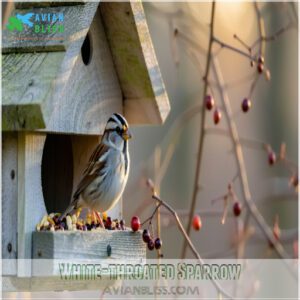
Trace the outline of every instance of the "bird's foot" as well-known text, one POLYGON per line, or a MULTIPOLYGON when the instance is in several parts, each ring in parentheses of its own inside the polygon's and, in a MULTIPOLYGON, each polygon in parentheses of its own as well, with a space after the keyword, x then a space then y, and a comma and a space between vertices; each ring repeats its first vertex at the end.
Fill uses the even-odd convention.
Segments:
POLYGON ((78 219, 81 213, 82 209, 80 206, 78 209, 77 207, 75 214, 77 218, 78 219))

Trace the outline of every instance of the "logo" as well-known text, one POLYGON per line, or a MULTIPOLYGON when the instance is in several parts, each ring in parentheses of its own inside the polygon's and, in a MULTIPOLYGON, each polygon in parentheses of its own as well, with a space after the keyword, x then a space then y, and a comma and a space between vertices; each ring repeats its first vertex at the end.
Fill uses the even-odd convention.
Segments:
POLYGON ((6 26, 7 29, 12 32, 16 31, 21 32, 27 27, 29 31, 32 30, 32 33, 51 33, 60 32, 60 33, 64 32, 64 13, 34 13, 30 12, 23 15, 18 13, 14 16, 10 16, 8 22, 6 26))

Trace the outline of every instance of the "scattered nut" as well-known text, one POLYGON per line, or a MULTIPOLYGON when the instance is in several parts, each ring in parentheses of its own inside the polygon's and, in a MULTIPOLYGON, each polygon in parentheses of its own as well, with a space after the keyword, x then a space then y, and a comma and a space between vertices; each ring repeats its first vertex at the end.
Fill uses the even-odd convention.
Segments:
MULTIPOLYGON (((41 222, 36 225, 36 231, 62 231, 66 230, 73 231, 96 231, 103 230, 98 219, 93 215, 89 213, 85 220, 78 217, 76 213, 72 215, 68 215, 62 219, 60 218, 61 214, 59 213, 52 213, 48 215, 46 215, 42 218, 41 222)), ((125 230, 125 224, 124 220, 114 219, 114 220, 105 213, 102 215, 102 219, 105 229, 110 230, 125 230)))
POLYGON ((66 221, 66 222, 68 230, 72 230, 73 226, 71 217, 68 215, 67 214, 66 221))

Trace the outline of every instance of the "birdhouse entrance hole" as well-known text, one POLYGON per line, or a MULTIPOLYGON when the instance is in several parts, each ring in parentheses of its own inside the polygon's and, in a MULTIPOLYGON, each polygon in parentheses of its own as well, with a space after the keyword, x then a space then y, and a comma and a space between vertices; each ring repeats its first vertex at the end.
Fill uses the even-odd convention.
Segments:
POLYGON ((92 55, 92 47, 90 34, 89 32, 86 36, 81 48, 81 52, 82 60, 85 65, 89 65, 91 61, 92 55))
POLYGON ((63 212, 68 205, 72 196, 73 180, 73 154, 71 137, 67 135, 52 134, 48 134, 44 146, 42 160, 42 187, 45 204, 48 213, 57 212, 63 212))

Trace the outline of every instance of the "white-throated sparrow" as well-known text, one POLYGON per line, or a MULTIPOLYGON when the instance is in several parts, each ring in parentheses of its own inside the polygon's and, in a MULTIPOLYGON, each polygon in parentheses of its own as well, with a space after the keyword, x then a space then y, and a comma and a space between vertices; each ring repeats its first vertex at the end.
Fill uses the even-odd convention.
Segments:
POLYGON ((130 164, 128 148, 128 141, 131 137, 126 119, 119 114, 115 113, 108 119, 100 144, 96 148, 90 158, 87 167, 84 172, 75 192, 72 200, 62 217, 74 210, 80 209, 86 207, 90 209, 94 212, 104 212, 114 207, 121 197, 127 182, 130 164))

